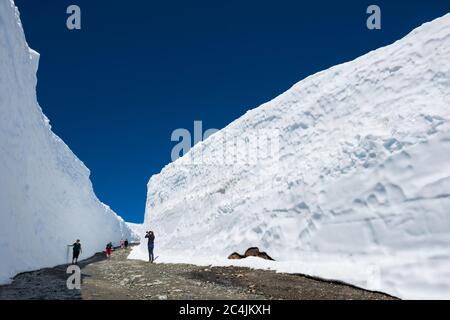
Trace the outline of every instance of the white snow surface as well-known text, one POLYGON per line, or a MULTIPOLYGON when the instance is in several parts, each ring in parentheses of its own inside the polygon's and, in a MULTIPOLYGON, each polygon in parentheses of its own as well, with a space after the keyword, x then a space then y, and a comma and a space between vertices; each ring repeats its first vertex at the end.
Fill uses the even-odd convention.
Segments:
POLYGON ((133 243, 139 242, 141 241, 141 237, 145 235, 144 226, 141 222, 141 224, 136 223, 126 222, 127 226, 131 229, 132 232, 131 236, 128 240, 133 243))
MULTIPOLYGON (((271 101, 251 110, 228 126, 192 148, 186 155, 168 165, 149 181, 144 228, 154 230, 156 236, 155 251, 159 262, 185 262, 203 265, 241 265, 258 268, 269 268, 282 272, 298 272, 325 278, 341 280, 367 289, 378 290, 403 298, 450 299, 450 13, 416 29, 402 39, 389 46, 373 51, 353 61, 336 66, 308 77, 271 101), (268 133, 272 131, 280 151, 247 164, 241 161, 223 164, 224 154, 229 157, 236 149, 238 159, 255 146, 231 148, 230 143, 268 133), (225 258, 234 251, 242 253, 250 246, 257 246, 277 260, 272 262, 256 258, 234 261, 225 258), (202 159, 203 163, 193 163, 193 159, 202 159)), ((145 241, 130 254, 131 259, 147 259, 146 246, 145 241)))
POLYGON ((95 195, 89 178, 90 172, 59 137, 52 132, 48 120, 43 114, 36 97, 36 74, 40 55, 28 47, 21 24, 18 11, 12 0, 0 0, 0 258, 0 283, 8 283, 16 273, 62 264, 68 261, 69 251, 67 245, 73 243, 77 238, 81 240, 83 251, 81 258, 85 258, 103 249, 106 243, 110 241, 118 243, 122 237, 129 237, 131 232, 123 220, 108 207, 99 201, 95 195))

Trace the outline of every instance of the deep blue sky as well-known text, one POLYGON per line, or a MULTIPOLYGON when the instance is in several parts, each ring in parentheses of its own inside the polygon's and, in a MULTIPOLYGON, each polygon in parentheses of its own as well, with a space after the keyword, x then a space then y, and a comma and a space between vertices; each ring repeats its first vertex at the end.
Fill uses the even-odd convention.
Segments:
POLYGON ((205 128, 222 128, 245 112, 278 95, 300 80, 313 73, 355 58, 371 50, 394 42, 422 23, 441 16, 450 11, 450 0, 344 1, 299 1, 229 0, 225 1, 77 0, 16 0, 29 45, 41 54, 38 76, 38 99, 55 132, 62 138, 91 171, 91 177, 97 196, 128 221, 141 222, 143 217, 148 179, 170 161, 171 148, 176 144, 169 139, 175 128, 193 129, 193 120, 202 120, 205 128), (82 30, 70 32, 66 27, 66 7, 71 4, 78 4, 82 11, 82 30), (371 4, 380 5, 382 12, 382 30, 370 31, 366 28, 366 7, 371 4))

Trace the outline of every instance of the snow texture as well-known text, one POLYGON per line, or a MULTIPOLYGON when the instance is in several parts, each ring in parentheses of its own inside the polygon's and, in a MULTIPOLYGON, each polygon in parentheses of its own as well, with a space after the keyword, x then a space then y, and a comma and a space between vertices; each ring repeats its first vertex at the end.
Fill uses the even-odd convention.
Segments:
MULTIPOLYGON (((450 109, 450 13, 414 30, 407 36, 391 45, 371 52, 353 61, 336 66, 306 78, 273 100, 249 111, 240 118, 194 147, 184 156, 168 165, 149 181, 144 228, 154 230, 156 236, 155 251, 159 262, 182 262, 219 265, 233 264, 289 272, 299 272, 325 278, 342 280, 368 289, 383 291, 402 298, 450 298, 450 109), (257 161, 235 161, 255 154, 255 143, 239 143, 270 134, 278 152, 258 155, 257 161), (254 258, 231 262, 225 258, 234 251, 242 252, 250 246, 257 246, 278 261, 272 262, 254 258)), ((147 259, 145 242, 131 253, 130 258, 147 259)))
POLYGON ((145 235, 144 226, 145 225, 141 224, 126 222, 127 226, 131 229, 132 233, 130 238, 128 239, 131 243, 135 243, 140 242, 142 236, 145 235))
POLYGON ((0 258, 0 283, 8 283, 16 273, 67 263, 71 252, 67 246, 77 239, 81 240, 83 251, 81 258, 85 258, 103 249, 106 243, 110 241, 118 243, 122 237, 130 237, 131 232, 123 220, 114 213, 110 208, 99 201, 95 195, 89 178, 90 172, 59 137, 52 133, 48 120, 43 114, 36 97, 36 74, 40 55, 28 47, 21 24, 18 11, 12 0, 0 0, 0 258))

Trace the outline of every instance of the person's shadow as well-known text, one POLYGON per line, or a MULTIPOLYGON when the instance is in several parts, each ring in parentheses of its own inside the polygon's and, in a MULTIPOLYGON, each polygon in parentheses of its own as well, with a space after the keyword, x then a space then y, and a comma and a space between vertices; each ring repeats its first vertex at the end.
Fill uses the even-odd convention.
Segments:
POLYGON ((0 286, 0 300, 74 300, 82 299, 81 291, 83 290, 83 279, 91 276, 87 274, 83 273, 83 269, 87 266, 107 259, 103 253, 98 253, 93 256, 78 262, 77 266, 81 268, 81 289, 68 289, 67 282, 72 273, 67 273, 68 268, 72 264, 65 264, 50 268, 46 268, 34 271, 21 273, 15 276, 11 284, 0 286))

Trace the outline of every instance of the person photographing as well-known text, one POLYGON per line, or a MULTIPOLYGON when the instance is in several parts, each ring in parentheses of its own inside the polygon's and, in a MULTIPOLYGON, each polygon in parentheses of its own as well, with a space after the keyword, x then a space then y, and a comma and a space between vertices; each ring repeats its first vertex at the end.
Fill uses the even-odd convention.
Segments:
POLYGON ((148 239, 148 245, 147 243, 149 255, 149 262, 152 263, 153 263, 154 259, 154 253, 153 255, 154 245, 155 236, 153 232, 154 231, 147 231, 145 237, 146 238, 148 239))

